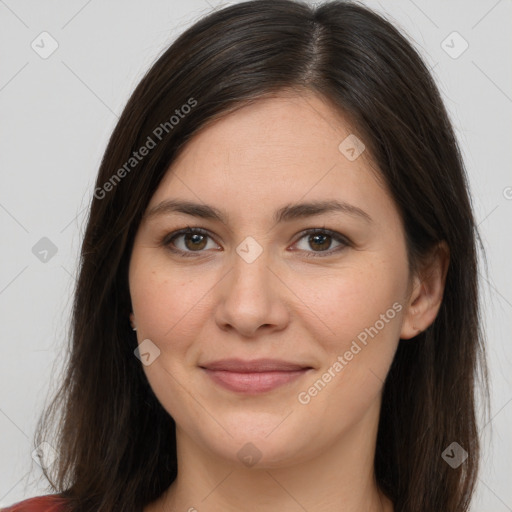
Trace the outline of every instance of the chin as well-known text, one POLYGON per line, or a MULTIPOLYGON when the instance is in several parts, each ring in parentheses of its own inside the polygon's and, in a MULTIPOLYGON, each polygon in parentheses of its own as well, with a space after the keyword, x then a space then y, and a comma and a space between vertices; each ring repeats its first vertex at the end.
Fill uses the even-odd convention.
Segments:
POLYGON ((266 469, 291 466, 309 459, 312 455, 314 434, 305 432, 303 425, 295 425, 291 422, 286 426, 286 422, 291 420, 293 412, 288 419, 264 416, 253 415, 252 419, 237 420, 232 423, 222 423, 227 429, 231 436, 224 431, 222 436, 218 438, 204 437, 206 433, 202 433, 203 442, 207 445, 210 451, 225 459, 242 467, 258 469, 266 469))

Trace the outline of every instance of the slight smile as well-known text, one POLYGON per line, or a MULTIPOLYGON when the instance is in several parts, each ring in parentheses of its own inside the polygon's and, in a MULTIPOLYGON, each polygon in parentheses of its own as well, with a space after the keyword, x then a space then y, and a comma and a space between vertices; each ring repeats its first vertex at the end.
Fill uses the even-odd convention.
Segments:
POLYGON ((298 379, 314 368, 307 365, 273 359, 244 360, 240 359, 225 359, 200 365, 207 375, 217 384, 224 388, 234 392, 245 394, 257 394, 267 392, 298 379))

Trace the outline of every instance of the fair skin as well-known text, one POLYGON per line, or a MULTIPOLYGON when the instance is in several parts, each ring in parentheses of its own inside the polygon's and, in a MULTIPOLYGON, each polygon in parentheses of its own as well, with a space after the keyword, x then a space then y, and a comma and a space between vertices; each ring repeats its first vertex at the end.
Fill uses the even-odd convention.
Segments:
POLYGON ((180 511, 226 511, 391 512, 394 506, 376 486, 373 464, 383 384, 400 339, 410 339, 433 322, 441 301, 447 265, 446 251, 439 251, 424 270, 413 275, 409 272, 403 226, 394 202, 372 172, 367 151, 351 162, 337 147, 353 130, 327 102, 313 93, 281 94, 254 102, 206 127, 191 140, 159 185, 148 206, 147 212, 168 199, 192 202, 218 209, 224 220, 166 210, 144 218, 136 235, 128 275, 138 342, 149 339, 161 352, 144 370, 157 399, 177 423, 178 476, 166 493, 145 508, 145 512, 180 511), (243 359, 276 358, 310 367, 297 378, 269 391, 249 394, 226 389, 214 382, 201 366, 204 362, 235 357, 243 359), (335 200, 362 210, 330 211, 275 221, 273 213, 286 205, 335 200), (254 239, 261 254, 250 263, 236 251, 247 236, 254 239), (171 242, 168 235, 188 226, 207 230, 207 236, 180 235, 171 242), (327 229, 348 239, 347 244, 326 233, 309 236, 302 231, 312 228, 327 229), (257 462, 250 466, 239 455, 248 453, 247 442, 257 447, 257 462), (348 353, 355 339, 361 349, 351 357, 348 353), (343 370, 332 369, 339 356, 343 356, 343 370), (326 386, 308 392, 320 378, 326 386), (373 327, 365 345, 358 341, 373 327), (170 246, 191 256, 172 253, 170 246))

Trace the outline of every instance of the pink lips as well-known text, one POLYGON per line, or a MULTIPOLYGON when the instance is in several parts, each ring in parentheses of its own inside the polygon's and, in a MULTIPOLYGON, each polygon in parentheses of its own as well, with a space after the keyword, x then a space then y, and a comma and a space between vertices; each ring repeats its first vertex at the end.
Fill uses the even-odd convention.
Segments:
POLYGON ((212 380, 223 387, 232 391, 241 393, 252 394, 267 392, 292 381, 305 374, 312 367, 294 363, 272 359, 261 359, 250 361, 246 361, 239 359, 226 359, 208 363, 201 366, 212 380))

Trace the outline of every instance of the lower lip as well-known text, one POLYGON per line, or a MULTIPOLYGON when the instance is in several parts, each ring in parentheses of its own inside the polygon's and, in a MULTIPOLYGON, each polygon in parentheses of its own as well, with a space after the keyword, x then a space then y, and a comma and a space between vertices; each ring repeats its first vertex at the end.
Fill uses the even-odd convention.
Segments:
POLYGON ((211 370, 204 368, 205 371, 213 381, 226 389, 236 392, 248 394, 255 394, 267 392, 286 384, 294 381, 307 373, 309 369, 293 371, 276 371, 264 372, 242 373, 220 370, 211 370))

